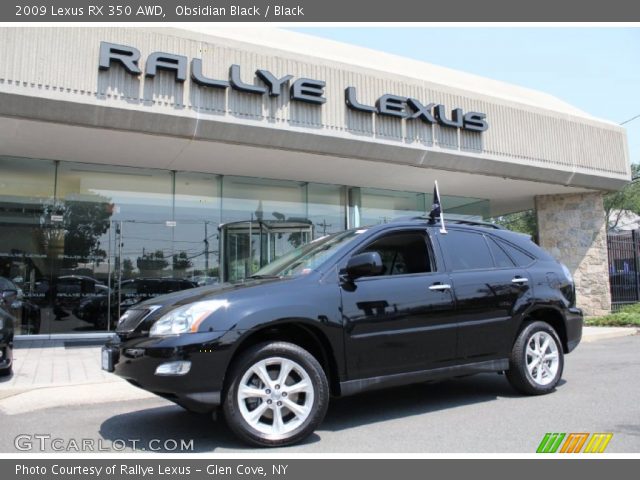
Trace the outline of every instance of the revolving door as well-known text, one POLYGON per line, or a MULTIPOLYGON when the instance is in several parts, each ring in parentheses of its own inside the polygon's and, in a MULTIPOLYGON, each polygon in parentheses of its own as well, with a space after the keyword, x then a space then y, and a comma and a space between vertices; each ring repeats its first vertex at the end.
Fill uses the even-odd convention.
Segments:
POLYGON ((313 224, 308 220, 294 221, 259 221, 255 220, 234 222, 220 225, 220 277, 223 282, 230 282, 237 281, 250 276, 265 265, 279 258, 293 249, 309 242, 313 239, 313 224))

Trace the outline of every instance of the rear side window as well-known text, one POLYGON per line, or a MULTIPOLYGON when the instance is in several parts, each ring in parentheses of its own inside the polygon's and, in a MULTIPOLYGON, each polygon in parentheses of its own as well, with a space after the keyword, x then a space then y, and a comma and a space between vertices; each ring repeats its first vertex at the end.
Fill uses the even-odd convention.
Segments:
POLYGON ((516 265, 522 267, 530 265, 533 261, 534 257, 511 245, 501 240, 497 240, 499 244, 508 254, 514 261, 516 265))
POLYGON ((483 235, 477 233, 454 230, 450 230, 447 234, 441 236, 442 241, 446 244, 452 266, 452 270, 469 270, 493 268, 494 264, 488 245, 483 235))
POLYGON ((495 261, 495 263, 498 268, 509 268, 515 266, 514 262, 506 253, 496 242, 493 238, 487 237, 490 249, 495 261))

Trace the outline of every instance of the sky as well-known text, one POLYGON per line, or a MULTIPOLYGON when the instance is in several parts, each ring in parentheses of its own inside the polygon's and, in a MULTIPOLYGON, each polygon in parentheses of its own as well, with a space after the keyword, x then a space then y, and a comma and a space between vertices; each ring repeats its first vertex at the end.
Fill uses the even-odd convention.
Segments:
MULTIPOLYGON (((415 27, 339 27, 335 28, 296 28, 292 30, 378 50, 515 84, 551 94, 594 116, 620 123, 640 114, 640 28, 601 28, 584 27, 530 28, 511 27, 503 28, 463 27, 437 28, 415 27)), ((640 163, 640 117, 626 124, 629 145, 630 159, 633 163, 640 163)))

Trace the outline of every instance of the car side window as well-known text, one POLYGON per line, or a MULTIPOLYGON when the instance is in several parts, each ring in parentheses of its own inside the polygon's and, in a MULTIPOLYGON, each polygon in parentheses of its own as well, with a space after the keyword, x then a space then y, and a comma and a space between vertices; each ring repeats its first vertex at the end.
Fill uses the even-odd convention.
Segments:
POLYGON ((507 268, 514 267, 515 263, 506 253, 496 242, 493 238, 487 236, 487 240, 492 254, 493 255, 496 267, 501 268, 507 268))
POLYGON ((534 261, 534 257, 511 245, 501 240, 497 240, 499 244, 508 254, 513 260, 517 266, 524 267, 530 265, 534 261))
POLYGON ((426 234, 422 232, 408 232, 396 232, 385 235, 375 240, 363 248, 360 252, 379 252, 384 266, 383 272, 379 275, 397 275, 432 272, 434 269, 429 252, 426 234))
POLYGON ((452 229, 445 235, 441 235, 442 241, 446 244, 449 255, 452 270, 469 270, 493 268, 494 262, 487 243, 483 235, 479 233, 461 231, 452 229))

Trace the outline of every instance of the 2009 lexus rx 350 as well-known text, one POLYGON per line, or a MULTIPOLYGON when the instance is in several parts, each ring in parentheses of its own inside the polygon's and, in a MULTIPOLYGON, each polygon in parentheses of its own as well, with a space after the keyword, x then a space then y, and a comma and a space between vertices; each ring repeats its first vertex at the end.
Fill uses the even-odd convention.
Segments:
POLYGON ((367 390, 482 372, 505 372, 509 382, 521 393, 536 395, 552 392, 563 374, 564 356, 578 346, 582 330, 582 312, 575 305, 574 284, 568 269, 523 235, 484 225, 450 222, 446 235, 420 217, 331 235, 298 248, 239 283, 202 287, 155 298, 129 309, 118 322, 116 337, 103 348, 103 367, 136 385, 194 411, 205 412, 220 408, 232 430, 248 443, 269 446, 290 444, 305 438, 322 422, 331 395, 349 395, 367 390))

